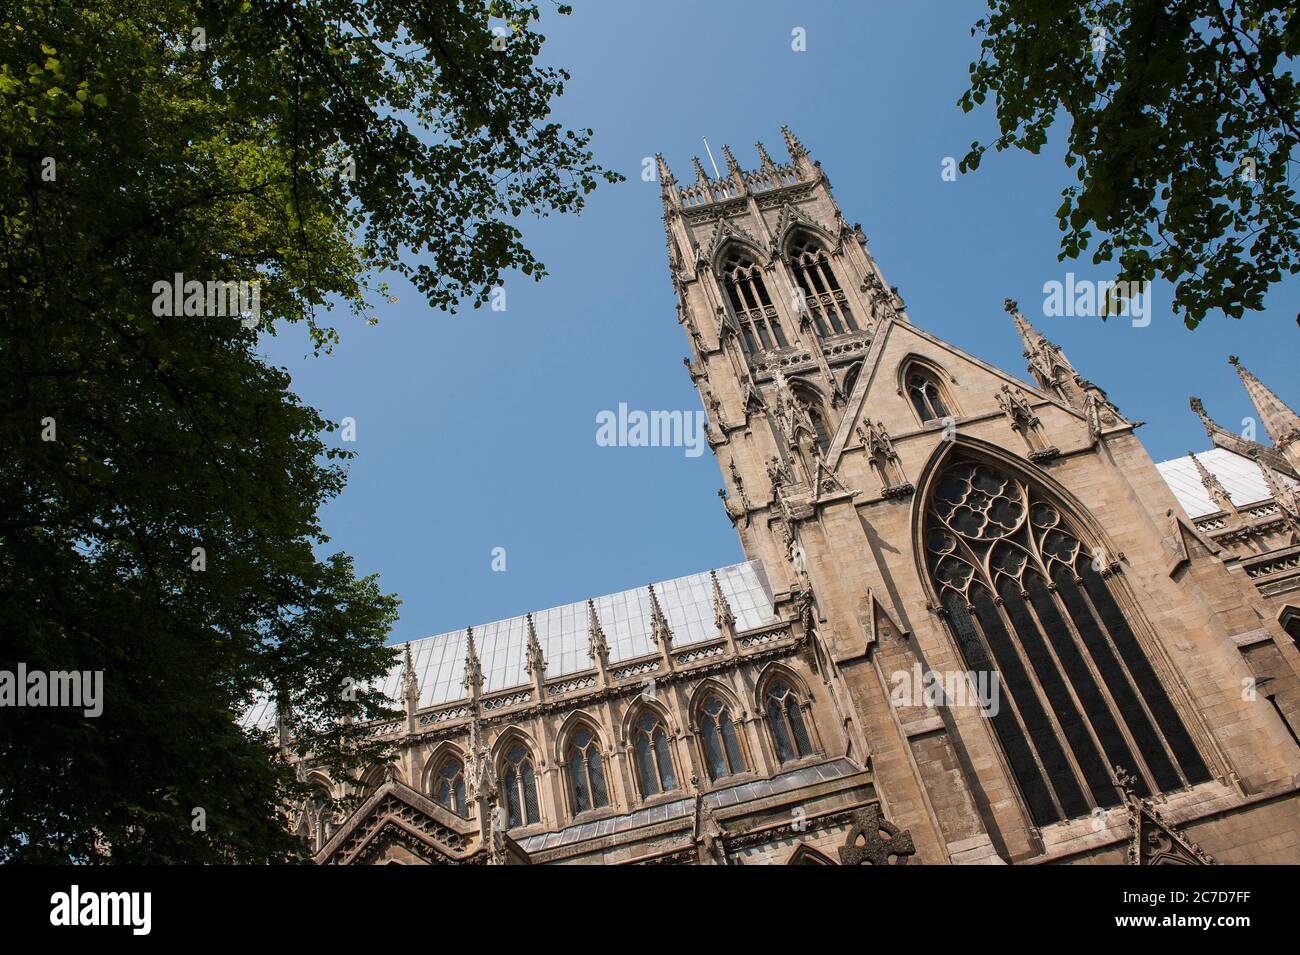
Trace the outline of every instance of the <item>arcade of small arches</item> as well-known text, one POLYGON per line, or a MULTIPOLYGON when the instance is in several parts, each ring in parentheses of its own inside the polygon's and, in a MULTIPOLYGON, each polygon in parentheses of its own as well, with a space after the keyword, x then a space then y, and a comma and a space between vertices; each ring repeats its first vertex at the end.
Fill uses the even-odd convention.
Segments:
MULTIPOLYGON (((643 697, 629 709, 623 721, 624 752, 629 756, 633 789, 623 801, 627 810, 691 794, 692 765, 701 766, 708 779, 705 789, 744 779, 759 771, 753 748, 762 745, 779 772, 822 755, 812 713, 812 700, 804 682, 790 669, 774 663, 759 680, 756 691, 757 719, 750 720, 730 690, 709 679, 698 686, 688 712, 697 760, 692 764, 678 748, 673 718, 661 703, 643 697), (762 726, 752 734, 746 728, 751 722, 762 726)), ((558 738, 556 753, 564 784, 566 819, 553 821, 567 825, 619 803, 609 763, 615 751, 606 742, 599 721, 581 709, 569 716, 558 738)), ((508 728, 493 745, 498 796, 509 830, 537 825, 543 821, 536 746, 520 729, 508 728)), ((470 818, 473 808, 466 792, 466 754, 452 741, 439 745, 425 763, 420 789, 435 803, 460 816, 470 818)), ((321 813, 322 800, 309 800, 300 820, 299 832, 317 852, 331 836, 337 822, 321 813)), ((363 793, 374 791, 383 782, 387 767, 373 767, 359 781, 363 793)), ((310 781, 327 792, 332 786, 318 774, 310 781)))

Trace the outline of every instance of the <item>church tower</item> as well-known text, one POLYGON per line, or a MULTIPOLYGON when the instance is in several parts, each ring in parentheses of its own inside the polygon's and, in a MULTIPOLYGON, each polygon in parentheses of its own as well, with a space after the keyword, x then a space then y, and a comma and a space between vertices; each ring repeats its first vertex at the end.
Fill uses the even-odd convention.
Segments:
MULTIPOLYGON (((1300 656, 1237 563, 1189 520, 1134 433, 1135 427, 1009 299, 1009 322, 988 308, 989 328, 1020 336, 1033 385, 991 366, 915 325, 872 255, 861 227, 845 220, 824 172, 789 128, 782 128, 789 162, 777 164, 759 144, 757 167, 746 172, 725 146, 726 175, 711 179, 696 158, 693 183, 680 185, 659 156, 669 267, 690 352, 686 365, 701 397, 724 482, 723 503, 748 558, 763 563, 779 612, 811 633, 808 654, 842 720, 848 758, 872 768, 885 818, 911 834, 922 862, 1122 861, 1137 819, 1154 802, 1210 855, 1225 861, 1262 860, 1252 842, 1285 835, 1295 862, 1300 754, 1296 731, 1281 711, 1258 700, 1243 647, 1265 641, 1278 651, 1270 679, 1296 687, 1300 656)), ((1295 413, 1242 372, 1282 453, 1290 458, 1296 446, 1295 413)))

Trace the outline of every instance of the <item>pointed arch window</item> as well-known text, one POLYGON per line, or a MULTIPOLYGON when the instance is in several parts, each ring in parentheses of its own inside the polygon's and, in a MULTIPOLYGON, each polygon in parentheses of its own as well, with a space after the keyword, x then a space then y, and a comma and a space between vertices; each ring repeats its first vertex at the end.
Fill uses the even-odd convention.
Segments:
POLYGON ((467 816, 465 779, 463 763, 458 757, 448 754, 440 762, 431 779, 432 798, 436 803, 462 816, 467 816))
POLYGON ((740 325, 740 330, 747 352, 753 353, 787 347, 788 343, 762 277, 762 271, 747 250, 740 246, 732 246, 722 261, 723 282, 733 311, 740 325))
POLYGON ((908 366, 904 376, 906 392, 922 424, 955 416, 955 409, 937 375, 930 369, 915 363, 908 366))
POLYGON ((769 684, 764 694, 764 702, 766 717, 780 763, 786 763, 811 755, 813 748, 805 725, 799 697, 785 679, 777 678, 769 684))
POLYGON ((523 744, 518 741, 511 743, 506 752, 503 764, 501 784, 506 806, 508 827, 513 827, 540 822, 535 775, 531 754, 523 744))
POLYGON ((950 627, 969 670, 998 680, 998 704, 986 710, 1035 824, 1042 825, 1120 803, 1122 797, 1110 768, 1118 766, 1136 775, 1139 795, 1178 789, 1210 779, 1209 771, 1118 601, 1109 575, 1061 505, 995 464, 961 458, 942 470, 927 505, 923 542, 928 567, 950 627))
POLYGON ((570 793, 574 814, 592 809, 608 806, 609 802, 602 757, 597 736, 587 726, 579 726, 572 735, 565 754, 570 778, 570 793))
POLYGON ((700 710, 700 732, 707 770, 711 781, 746 772, 747 767, 737 732, 728 707, 718 695, 712 695, 704 703, 700 710))
POLYGON ((806 307, 820 337, 858 330, 857 325, 823 244, 811 234, 801 231, 794 236, 789 246, 789 259, 796 282, 803 293, 806 307))
POLYGON ((645 710, 637 719, 633 733, 633 749, 643 797, 649 797, 676 789, 677 785, 664 720, 652 710, 645 710))

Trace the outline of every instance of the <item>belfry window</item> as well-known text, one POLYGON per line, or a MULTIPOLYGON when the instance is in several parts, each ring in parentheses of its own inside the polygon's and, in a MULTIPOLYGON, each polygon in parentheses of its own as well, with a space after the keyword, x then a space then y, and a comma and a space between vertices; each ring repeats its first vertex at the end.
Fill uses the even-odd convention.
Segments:
POLYGON ((793 239, 790 246, 789 260, 797 283, 803 294, 805 306, 820 337, 854 331, 858 328, 825 249, 821 242, 808 233, 800 232, 793 239))
POLYGON ((762 277, 762 270, 744 248, 732 247, 722 263, 723 282, 733 311, 739 323, 746 350, 751 354, 786 347, 788 343, 762 277))
POLYGON ((1118 804, 1122 800, 1111 767, 1133 774, 1139 795, 1182 788, 1210 779, 1209 771, 1120 605, 1107 570, 1098 570, 1096 557, 1061 506, 992 463, 960 459, 940 473, 927 506, 923 541, 929 570, 950 627, 968 668, 998 681, 997 703, 986 710, 1035 824, 1043 825, 1118 804))
POLYGON ((776 678, 768 687, 764 695, 766 715, 779 761, 784 763, 796 760, 812 754, 813 748, 806 729, 798 696, 786 681, 776 678))
POLYGON ((502 773, 501 787, 505 798, 508 826, 512 828, 523 825, 537 823, 540 819, 538 804, 535 773, 531 757, 526 747, 518 742, 513 742, 506 753, 502 773))
POLYGON ((598 738, 588 727, 581 726, 572 734, 567 751, 567 762, 570 778, 570 793, 575 814, 595 808, 606 807, 609 802, 602 758, 598 738))
POLYGON ((436 803, 462 816, 466 815, 466 795, 463 763, 456 757, 448 754, 441 762, 431 780, 432 797, 436 803))
POLYGON ((722 699, 717 696, 710 696, 700 710, 700 732, 708 774, 712 781, 745 772, 747 767, 736 730, 729 711, 722 699))
POLYGON ((926 368, 914 364, 906 371, 905 382, 907 393, 922 423, 942 420, 953 415, 953 411, 935 374, 926 368))
POLYGON ((633 747, 643 797, 649 797, 677 788, 667 736, 663 721, 657 714, 647 709, 638 717, 633 734, 633 747))

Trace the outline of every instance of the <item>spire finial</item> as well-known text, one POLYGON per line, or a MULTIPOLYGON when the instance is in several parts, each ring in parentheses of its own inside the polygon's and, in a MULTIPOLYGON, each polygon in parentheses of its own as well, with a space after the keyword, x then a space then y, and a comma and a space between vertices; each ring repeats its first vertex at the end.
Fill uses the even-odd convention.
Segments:
POLYGON ((1188 457, 1192 460, 1202 485, 1214 503, 1222 510, 1236 513, 1236 508, 1229 494, 1217 477, 1204 466, 1194 453, 1189 450, 1188 457))
POLYGON ((464 684, 471 697, 475 699, 482 690, 484 679, 475 644, 472 626, 466 628, 466 642, 465 675, 464 684))
POLYGON ((1017 330, 1025 344, 1027 350, 1034 349, 1045 339, 1038 331, 1024 316, 1020 311, 1017 300, 1009 298, 1004 298, 1003 305, 1005 311, 1012 317, 1017 330))
POLYGON ((589 598, 587 602, 588 616, 589 653, 594 663, 603 664, 608 662, 609 650, 606 638, 594 604, 594 600, 589 598))
POLYGON ((1203 403, 1199 397, 1193 396, 1189 398, 1189 405, 1191 409, 1200 419, 1207 432, 1207 436, 1213 437, 1217 429, 1217 425, 1209 415, 1204 407, 1203 403))
POLYGON ((1259 416, 1261 423, 1277 449, 1285 451, 1292 444, 1300 443, 1300 416, 1243 365, 1237 356, 1229 356, 1229 362, 1236 370, 1259 416))
POLYGON ((759 155, 762 166, 766 169, 772 168, 774 164, 761 141, 756 143, 757 150, 759 155))
POLYGON ((715 570, 711 570, 710 575, 712 587, 715 617, 715 623, 720 631, 725 632, 729 626, 733 626, 735 622, 735 617, 721 588, 715 570))
POLYGON ((651 638, 654 643, 665 650, 671 648, 673 634, 666 617, 661 607, 652 583, 648 587, 651 606, 651 638))
POLYGON ((413 660, 409 642, 404 647, 404 656, 402 680, 403 693, 405 697, 418 699, 420 690, 419 683, 414 670, 413 660))
POLYGON ((665 190, 677 184, 675 178, 661 153, 656 153, 655 156, 658 175, 662 186, 665 190))
POLYGON ((792 161, 796 161, 801 157, 807 156, 807 151, 797 137, 793 134, 788 125, 781 125, 781 131, 791 159, 792 161))
POLYGON ((698 182, 702 183, 710 181, 706 173, 698 156, 693 156, 692 159, 694 169, 698 182))
POLYGON ((1019 309, 1017 301, 1008 297, 1003 300, 1004 310, 1012 316, 1017 332, 1024 346, 1023 356, 1027 359, 1028 367, 1040 388, 1055 393, 1074 407, 1081 407, 1085 404, 1086 392, 1092 386, 1080 379, 1061 349, 1035 328, 1019 309))
POLYGON ((531 612, 527 612, 526 617, 527 645, 526 654, 526 671, 528 675, 544 678, 546 674, 546 665, 544 655, 536 631, 535 626, 531 612))
POLYGON ((733 174, 741 174, 742 171, 731 150, 728 144, 724 144, 722 149, 729 172, 733 174))

